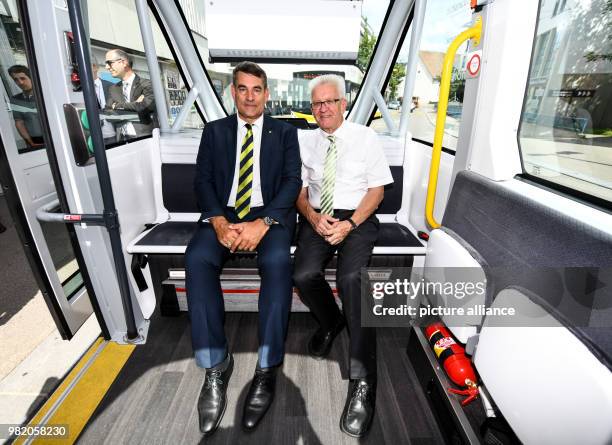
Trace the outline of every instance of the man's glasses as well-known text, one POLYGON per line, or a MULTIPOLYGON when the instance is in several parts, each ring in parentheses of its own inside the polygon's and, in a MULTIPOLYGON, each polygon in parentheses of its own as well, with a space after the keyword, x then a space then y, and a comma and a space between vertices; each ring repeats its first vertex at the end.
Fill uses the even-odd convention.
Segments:
POLYGON ((105 65, 111 66, 114 63, 118 61, 123 60, 123 58, 117 58, 115 59, 109 60, 105 60, 105 65))
POLYGON ((342 99, 331 99, 329 100, 313 102, 311 103, 311 107, 313 110, 317 110, 321 109, 324 105, 328 108, 332 106, 336 103, 340 101, 342 99))

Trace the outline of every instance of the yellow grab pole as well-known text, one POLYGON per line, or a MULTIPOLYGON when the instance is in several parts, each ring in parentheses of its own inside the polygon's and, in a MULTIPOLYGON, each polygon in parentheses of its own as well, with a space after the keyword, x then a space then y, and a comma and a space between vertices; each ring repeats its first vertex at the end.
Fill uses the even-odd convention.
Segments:
POLYGON ((467 40, 473 38, 479 41, 482 30, 482 21, 480 16, 477 17, 473 26, 456 37, 450 45, 444 58, 442 74, 440 84, 440 90, 432 155, 430 166, 429 178, 426 201, 426 218, 429 225, 433 228, 437 228, 441 226, 435 219, 433 214, 435 202, 442 146, 450 88, 450 84, 454 59, 459 46, 467 40))

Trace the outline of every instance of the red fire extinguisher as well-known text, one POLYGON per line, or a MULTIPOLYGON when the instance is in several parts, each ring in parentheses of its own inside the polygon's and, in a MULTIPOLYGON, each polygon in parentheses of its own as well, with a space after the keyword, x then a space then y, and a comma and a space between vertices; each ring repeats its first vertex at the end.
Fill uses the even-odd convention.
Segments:
POLYGON ((469 396, 461 402, 464 407, 478 396, 477 377, 469 359, 465 354, 464 348, 455 341, 443 323, 437 322, 425 328, 425 335, 444 370, 453 383, 466 389, 460 390, 449 388, 449 392, 461 395, 469 396))

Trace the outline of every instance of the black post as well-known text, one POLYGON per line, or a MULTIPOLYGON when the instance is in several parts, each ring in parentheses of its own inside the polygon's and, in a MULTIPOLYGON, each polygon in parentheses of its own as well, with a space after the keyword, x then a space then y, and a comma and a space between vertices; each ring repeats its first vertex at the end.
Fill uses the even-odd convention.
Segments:
POLYGON ((79 0, 68 0, 68 8, 75 46, 87 116, 90 123, 90 134, 92 138, 97 171, 100 184, 104 208, 103 214, 109 235, 127 327, 127 339, 132 340, 138 337, 137 331, 129 288, 128 279, 120 237, 119 222, 115 205, 102 132, 99 119, 98 104, 95 93, 93 75, 91 69, 91 64, 79 0))

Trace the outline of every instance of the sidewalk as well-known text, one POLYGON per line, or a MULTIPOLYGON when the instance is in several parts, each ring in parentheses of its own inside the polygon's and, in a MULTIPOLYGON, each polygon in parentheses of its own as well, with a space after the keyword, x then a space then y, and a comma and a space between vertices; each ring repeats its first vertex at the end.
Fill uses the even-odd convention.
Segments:
MULTIPOLYGON (((64 341, 56 329, 32 351, 32 353, 0 381, 0 424, 22 424, 27 421, 50 395, 63 378, 100 334, 100 329, 94 314, 92 315, 70 341, 64 341)), ((0 444, 6 442, 0 438, 0 444)))

